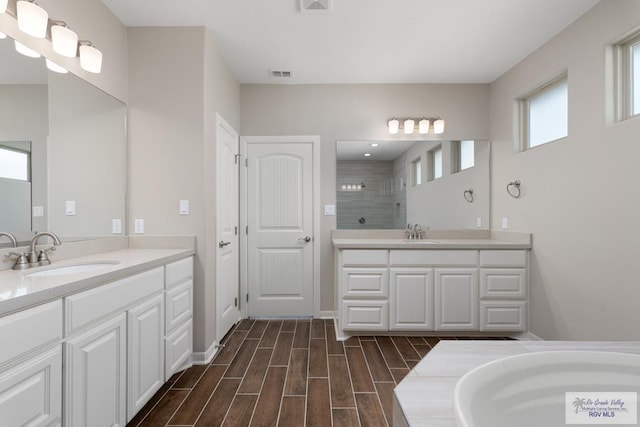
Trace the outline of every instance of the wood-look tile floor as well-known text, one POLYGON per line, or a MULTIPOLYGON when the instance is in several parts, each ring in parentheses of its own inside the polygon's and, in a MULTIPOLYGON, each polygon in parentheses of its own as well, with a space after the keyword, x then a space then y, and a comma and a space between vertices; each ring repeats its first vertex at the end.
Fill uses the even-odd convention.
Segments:
POLYGON ((393 389, 419 361, 441 339, 433 337, 355 337, 343 342, 336 341, 332 320, 254 320, 244 319, 223 340, 224 346, 209 365, 195 366, 173 376, 127 426, 319 426, 390 426, 392 422, 393 389))

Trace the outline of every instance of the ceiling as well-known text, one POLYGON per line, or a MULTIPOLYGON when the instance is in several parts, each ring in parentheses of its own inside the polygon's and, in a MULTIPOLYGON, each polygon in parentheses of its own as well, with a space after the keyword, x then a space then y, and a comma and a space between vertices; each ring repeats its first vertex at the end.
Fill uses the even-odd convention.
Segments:
POLYGON ((297 0, 102 0, 126 26, 205 26, 210 28, 226 61, 240 83, 293 83, 297 84, 350 83, 489 83, 496 79, 594 6, 599 0, 334 0, 332 10, 324 13, 302 14, 297 0), (271 77, 271 69, 292 71, 292 78, 271 77))

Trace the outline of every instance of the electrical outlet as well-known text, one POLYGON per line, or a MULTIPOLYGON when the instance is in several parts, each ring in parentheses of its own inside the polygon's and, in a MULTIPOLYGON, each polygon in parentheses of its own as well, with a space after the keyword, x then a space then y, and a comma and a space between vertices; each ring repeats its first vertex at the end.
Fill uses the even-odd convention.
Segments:
POLYGON ((324 205, 324 215, 327 216, 332 216, 336 215, 336 206, 334 205, 324 205))
POLYGON ((134 224, 134 232, 137 234, 143 234, 144 232, 144 219, 135 219, 134 224))
POLYGON ((483 227, 482 226, 482 221, 481 217, 477 217, 476 223, 476 227, 479 228, 483 227))
POLYGON ((121 219, 112 219, 112 233, 115 234, 121 234, 122 232, 122 223, 121 219))
POLYGON ((503 229, 508 229, 508 219, 505 217, 503 217, 501 223, 502 230, 503 229))
POLYGON ((33 217, 43 217, 44 215, 44 207, 42 206, 33 206, 33 217))

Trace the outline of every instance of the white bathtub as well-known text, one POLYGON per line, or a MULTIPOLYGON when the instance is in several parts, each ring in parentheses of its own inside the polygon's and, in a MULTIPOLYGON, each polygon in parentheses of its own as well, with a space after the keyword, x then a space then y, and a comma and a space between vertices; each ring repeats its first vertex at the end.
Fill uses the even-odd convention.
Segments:
MULTIPOLYGON (((633 402, 628 402, 626 408, 638 407, 638 397, 640 393, 640 355, 634 354, 588 351, 549 351, 517 355, 496 360, 471 370, 460 379, 456 385, 454 395, 454 414, 459 427, 543 427, 566 426, 567 406, 570 413, 573 409, 569 393, 597 393, 614 392, 629 397, 629 393, 637 393, 633 402)), ((614 418, 590 419, 595 424, 613 424, 614 418)), ((618 418, 631 415, 618 413, 618 418)))

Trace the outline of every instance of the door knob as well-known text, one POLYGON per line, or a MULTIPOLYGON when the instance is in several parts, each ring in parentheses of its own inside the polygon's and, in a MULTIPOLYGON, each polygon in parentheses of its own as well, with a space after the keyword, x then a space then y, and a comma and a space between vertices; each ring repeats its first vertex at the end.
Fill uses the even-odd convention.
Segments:
POLYGON ((300 241, 303 241, 307 243, 311 241, 313 239, 309 236, 306 236, 302 238, 297 239, 300 241))
POLYGON ((221 241, 218 244, 220 249, 221 248, 225 248, 223 247, 227 246, 231 244, 231 242, 227 242, 221 241))

